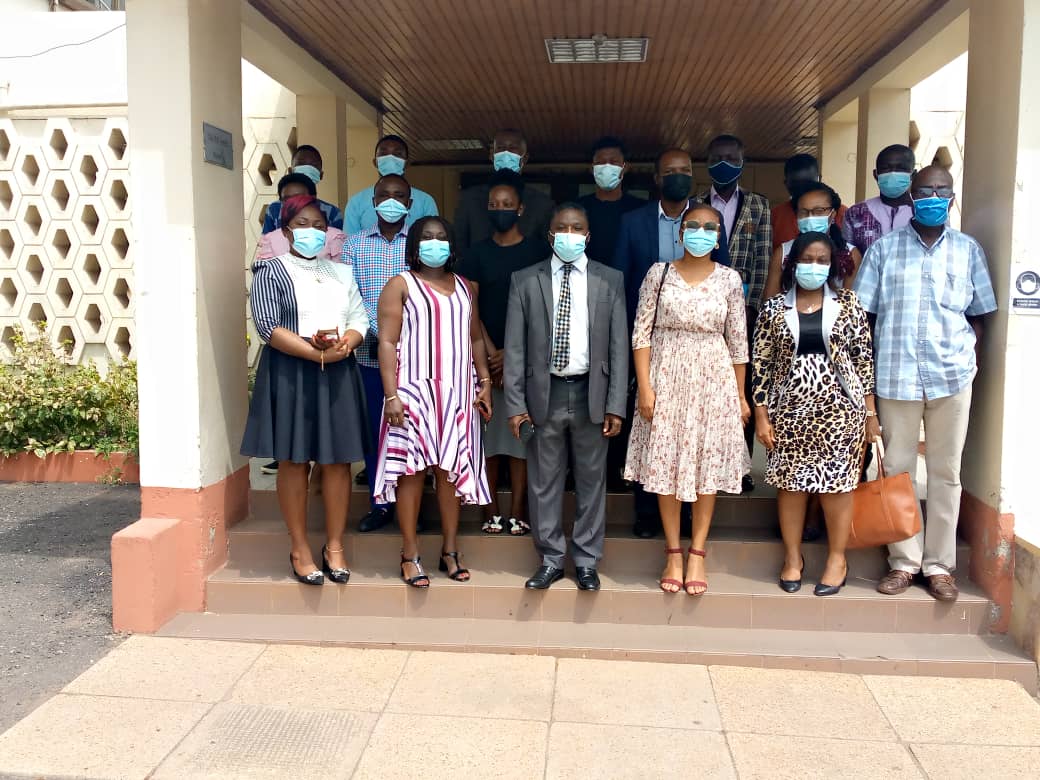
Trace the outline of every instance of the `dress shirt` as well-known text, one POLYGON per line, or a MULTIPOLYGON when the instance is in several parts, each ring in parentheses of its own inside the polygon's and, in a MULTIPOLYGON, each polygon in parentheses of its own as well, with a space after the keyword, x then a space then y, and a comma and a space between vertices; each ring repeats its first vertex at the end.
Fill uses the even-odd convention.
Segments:
MULTIPOLYGON (((566 367, 561 373, 549 368, 554 375, 565 376, 581 375, 589 371, 588 291, 587 275, 589 259, 584 254, 573 263, 569 279, 571 302, 569 332, 570 339, 569 354, 569 361, 566 367)), ((551 261, 553 305, 553 339, 551 343, 555 343, 556 316, 562 284, 564 263, 554 255, 551 261)))
POLYGON ((728 200, 723 199, 716 191, 713 185, 710 189, 710 205, 717 209, 722 215, 727 235, 732 236, 736 218, 738 205, 740 201, 740 186, 736 187, 728 200))
MULTIPOLYGON (((348 235, 377 226, 378 216, 373 204, 374 186, 362 190, 349 199, 344 209, 344 230, 348 235)), ((413 187, 411 191, 412 204, 406 217, 406 227, 423 217, 439 215, 438 208, 432 196, 417 188, 413 187)))
POLYGON ((405 249, 407 237, 407 228, 403 228, 388 242, 376 227, 349 235, 344 245, 342 257, 343 263, 353 268, 355 278, 369 318, 369 333, 364 346, 355 352, 360 365, 374 368, 378 366, 378 361, 371 359, 369 352, 377 338, 377 309, 379 297, 386 284, 390 279, 406 270, 405 249))
POLYGON ((875 346, 877 394, 885 399, 910 401, 931 400, 955 395, 969 386, 976 372, 975 332, 966 318, 984 315, 997 309, 984 252, 972 237, 947 227, 933 246, 927 247, 911 224, 879 238, 867 251, 853 285, 865 310, 876 315, 875 346))
POLYGON ((680 259, 684 254, 684 247, 680 239, 681 229, 680 224, 681 214, 673 219, 663 211, 663 206, 658 202, 658 221, 659 253, 658 262, 670 262, 680 259))
POLYGON ((848 242, 856 246, 864 256, 871 245, 882 236, 908 225, 913 214, 911 205, 887 206, 879 196, 850 206, 846 213, 844 224, 841 225, 843 235, 848 242))

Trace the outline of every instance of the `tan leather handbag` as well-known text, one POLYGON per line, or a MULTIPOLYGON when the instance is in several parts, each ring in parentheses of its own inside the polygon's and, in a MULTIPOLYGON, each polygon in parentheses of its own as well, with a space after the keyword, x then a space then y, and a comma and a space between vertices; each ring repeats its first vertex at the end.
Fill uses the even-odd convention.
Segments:
POLYGON ((878 479, 860 484, 853 493, 853 515, 848 549, 878 547, 908 539, 920 532, 922 525, 920 507, 910 474, 905 472, 895 475, 887 475, 884 465, 884 447, 878 440, 874 444, 876 461, 878 465, 878 479))

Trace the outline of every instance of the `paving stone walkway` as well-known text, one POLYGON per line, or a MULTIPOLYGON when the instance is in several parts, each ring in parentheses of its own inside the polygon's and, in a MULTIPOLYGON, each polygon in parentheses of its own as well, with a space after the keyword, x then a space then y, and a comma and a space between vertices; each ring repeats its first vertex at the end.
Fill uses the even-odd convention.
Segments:
POLYGON ((561 658, 239 643, 135 636, 124 642, 0 738, 0 773, 5 777, 124 778, 287 778, 291 777, 412 779, 659 778, 944 778, 1040 778, 1040 705, 1017 684, 998 680, 866 676, 802 671, 561 658))

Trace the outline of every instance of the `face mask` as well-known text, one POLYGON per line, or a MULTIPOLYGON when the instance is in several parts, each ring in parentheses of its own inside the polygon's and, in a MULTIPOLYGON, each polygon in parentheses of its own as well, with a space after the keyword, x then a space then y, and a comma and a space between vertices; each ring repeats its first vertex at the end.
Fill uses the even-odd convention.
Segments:
POLYGON ((694 257, 702 257, 709 254, 715 247, 718 239, 718 235, 717 231, 709 231, 702 228, 696 230, 686 229, 683 232, 683 244, 686 250, 694 257))
POLYGON ((923 226, 935 227, 945 224, 948 220, 950 199, 936 196, 919 199, 915 199, 913 203, 914 219, 923 226))
POLYGON ((586 247, 587 235, 575 233, 556 233, 553 239, 553 250, 557 257, 564 263, 573 263, 583 255, 586 247))
POLYGON ((519 217, 519 209, 492 209, 488 211, 489 219, 496 232, 501 233, 508 232, 516 223, 519 217))
POLYGON ((376 156, 376 166, 378 171, 381 176, 392 175, 402 175, 405 169, 406 160, 393 155, 376 156))
POLYGON ((322 173, 317 167, 310 165, 298 165, 293 168, 293 172, 307 176, 310 179, 317 185, 321 179, 322 173))
POLYGON ((896 171, 894 172, 888 172, 879 174, 877 178, 879 189, 882 195, 887 198, 897 198, 903 195, 909 188, 911 181, 911 174, 907 172, 896 171))
POLYGON ((689 197, 690 190, 692 183, 692 176, 686 174, 676 173, 664 175, 661 180, 661 192, 664 199, 673 202, 677 202, 685 200, 689 197))
POLYGON ((422 263, 431 268, 439 268, 445 265, 450 255, 450 244, 446 241, 431 239, 419 241, 419 258, 422 263))
POLYGON ((382 219, 386 222, 392 224, 396 223, 405 217, 408 213, 408 208, 399 201, 391 198, 381 202, 375 206, 375 210, 382 219))
POLYGON ((518 173, 521 171, 521 167, 522 156, 510 151, 501 151, 495 153, 493 157, 493 164, 494 170, 511 170, 518 173))
POLYGON ((604 190, 614 190, 620 185, 623 168, 624 167, 612 164, 593 165, 594 179, 598 187, 604 190))
POLYGON ((305 228, 296 228, 292 230, 292 248, 300 255, 307 258, 315 258, 325 246, 326 237, 326 233, 319 229, 311 227, 305 228))
POLYGON ((708 171, 713 183, 719 186, 725 186, 735 181, 742 174, 743 165, 735 165, 727 161, 722 160, 708 167, 708 171))
POLYGON ((830 215, 826 216, 811 216, 798 219, 798 226, 800 233, 816 232, 827 233, 830 226, 830 215))
POLYGON ((830 267, 821 265, 816 263, 797 263, 795 270, 795 278, 798 285, 804 289, 809 290, 815 290, 821 288, 830 276, 830 267))

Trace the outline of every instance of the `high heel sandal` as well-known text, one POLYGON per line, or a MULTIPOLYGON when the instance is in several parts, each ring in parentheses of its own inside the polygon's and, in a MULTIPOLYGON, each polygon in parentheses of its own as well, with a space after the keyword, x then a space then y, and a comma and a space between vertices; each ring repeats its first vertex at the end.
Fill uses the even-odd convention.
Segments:
MULTIPOLYGON (((681 581, 671 578, 661 578, 659 581, 659 585, 661 586, 661 590, 667 593, 677 593, 683 589, 683 584, 681 581), (670 590, 665 588, 664 585, 672 585, 676 586, 676 590, 670 590)), ((682 548, 666 548, 665 550, 666 556, 677 554, 681 555, 683 552, 682 548)))
POLYGON ((451 558, 455 563, 456 568, 452 573, 448 574, 449 579, 458 582, 468 582, 470 578, 470 573, 468 569, 462 567, 459 558, 459 551, 447 552, 442 550, 439 561, 439 571, 447 573, 450 570, 444 558, 451 558))
MULTIPOLYGON (((708 583, 704 581, 693 580, 689 580, 683 583, 683 588, 687 595, 696 596, 701 596, 707 591, 708 583), (696 593, 690 593, 689 589, 692 587, 699 587, 697 586, 704 587, 703 591, 696 593)), ((707 551, 696 549, 691 546, 688 551, 691 555, 695 555, 705 559, 707 551)))
POLYGON ((784 591, 788 593, 794 593, 800 590, 802 583, 802 572, 804 572, 805 563, 804 562, 804 556, 801 557, 801 567, 798 579, 791 580, 787 580, 780 577, 778 579, 779 587, 784 591))
POLYGON ((418 588, 428 588, 430 585, 430 581, 421 564, 421 560, 419 554, 412 558, 407 558, 402 552, 401 557, 401 578, 407 585, 418 588), (407 563, 411 563, 415 566, 418 573, 411 578, 405 577, 404 568, 407 563))
MULTIPOLYGON (((347 584, 350 578, 351 572, 348 568, 334 568, 330 565, 327 555, 329 551, 326 544, 322 549, 323 571, 328 578, 335 583, 340 584, 347 584)), ((340 549, 332 552, 343 552, 343 548, 340 549)))
POLYGON ((838 585, 827 585, 821 582, 816 585, 814 589, 814 595, 819 596, 830 596, 838 594, 842 588, 847 584, 848 565, 846 562, 845 573, 842 582, 838 585))
POLYGON ((321 571, 315 570, 306 575, 300 575, 296 570, 291 552, 289 556, 291 575, 299 582, 306 585, 316 586, 320 586, 324 584, 324 576, 321 571))

